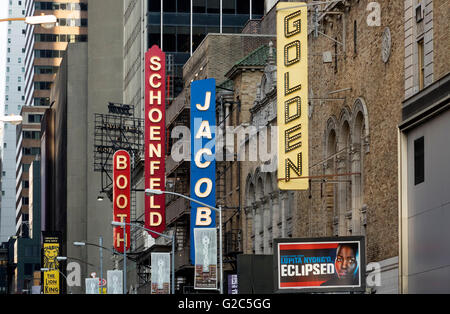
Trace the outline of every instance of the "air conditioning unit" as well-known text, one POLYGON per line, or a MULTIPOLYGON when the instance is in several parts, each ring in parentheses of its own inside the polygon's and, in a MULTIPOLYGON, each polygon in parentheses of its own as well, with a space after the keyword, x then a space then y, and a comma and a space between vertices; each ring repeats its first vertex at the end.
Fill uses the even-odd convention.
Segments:
POLYGON ((417 23, 421 22, 424 18, 425 12, 425 8, 423 4, 421 3, 420 3, 416 6, 415 11, 416 23, 417 23))

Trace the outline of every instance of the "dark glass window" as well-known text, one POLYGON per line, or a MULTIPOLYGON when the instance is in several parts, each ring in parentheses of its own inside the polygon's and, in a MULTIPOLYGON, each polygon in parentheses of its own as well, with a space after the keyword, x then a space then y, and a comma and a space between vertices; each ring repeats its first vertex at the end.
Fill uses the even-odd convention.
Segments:
POLYGON ((264 1, 260 0, 252 0, 252 15, 261 16, 265 15, 264 14, 264 1))
POLYGON ((425 169, 424 150, 424 137, 422 137, 414 141, 414 177, 415 185, 417 185, 424 182, 425 169))
POLYGON ((206 9, 206 0, 193 0, 193 12, 196 13, 205 13, 206 9))
POLYGON ((205 32, 205 28, 203 27, 193 27, 193 51, 195 51, 200 44, 204 38, 206 34, 205 32))
POLYGON ((24 274, 27 276, 31 276, 33 272, 33 264, 27 263, 25 263, 24 268, 24 274))
POLYGON ((207 13, 215 13, 219 14, 220 12, 220 0, 208 0, 207 3, 207 13))
POLYGON ((166 26, 164 27, 163 36, 163 45, 164 51, 170 52, 174 52, 177 51, 176 46, 176 27, 172 26, 166 26))
POLYGON ((190 0, 177 0, 177 12, 184 13, 189 13, 190 11, 190 0))
MULTIPOLYGON (((230 0, 228 1, 223 1, 222 6, 223 15, 224 14, 235 14, 236 8, 236 4, 234 0, 230 0)), ((243 0, 239 0, 241 1, 243 0)))
POLYGON ((176 0, 164 0, 163 3, 163 11, 166 12, 176 12, 176 0))
POLYGON ((178 52, 182 52, 189 53, 190 51, 189 42, 190 44, 190 34, 189 27, 177 27, 177 50, 178 52))
POLYGON ((237 1, 237 14, 249 14, 250 9, 250 5, 249 1, 245 0, 241 0, 237 1))
POLYGON ((48 106, 50 105, 49 98, 34 98, 34 106, 48 106))
POLYGON ((158 0, 148 0, 148 7, 150 12, 160 12, 161 10, 160 1, 158 0))
POLYGON ((158 45, 160 48, 160 26, 155 26, 151 25, 148 29, 149 34, 148 37, 148 43, 150 49, 153 45, 158 45))

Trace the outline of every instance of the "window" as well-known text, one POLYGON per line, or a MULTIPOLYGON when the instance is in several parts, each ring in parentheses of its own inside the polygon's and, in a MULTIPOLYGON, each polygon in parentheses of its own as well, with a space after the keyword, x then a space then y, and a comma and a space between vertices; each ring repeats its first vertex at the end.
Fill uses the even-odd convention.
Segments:
POLYGON ((27 276, 31 276, 33 273, 33 264, 27 263, 25 263, 24 268, 24 275, 27 276))
POLYGON ((32 114, 28 115, 28 122, 31 123, 40 123, 41 121, 42 116, 37 114, 32 114))
POLYGON ((423 39, 418 42, 418 61, 419 81, 419 90, 422 90, 424 87, 425 76, 424 75, 424 41, 423 39))
POLYGON ((424 182, 425 169, 424 150, 424 137, 422 137, 414 141, 414 177, 415 185, 417 185, 424 182))

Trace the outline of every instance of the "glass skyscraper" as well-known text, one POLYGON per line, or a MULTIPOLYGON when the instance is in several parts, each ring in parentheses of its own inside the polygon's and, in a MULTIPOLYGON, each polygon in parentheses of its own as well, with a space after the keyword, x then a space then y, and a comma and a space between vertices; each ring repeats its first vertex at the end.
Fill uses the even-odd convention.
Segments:
POLYGON ((175 97, 182 89, 182 67, 202 41, 207 33, 240 33, 249 19, 260 19, 264 13, 264 1, 259 0, 148 0, 147 30, 148 36, 148 48, 156 44, 167 54, 167 74, 171 76, 173 89, 169 98, 175 97))

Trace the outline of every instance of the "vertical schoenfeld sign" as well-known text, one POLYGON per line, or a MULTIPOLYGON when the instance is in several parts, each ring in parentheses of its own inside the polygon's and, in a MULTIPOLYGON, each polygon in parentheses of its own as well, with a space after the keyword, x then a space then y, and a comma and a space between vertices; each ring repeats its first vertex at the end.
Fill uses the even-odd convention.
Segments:
POLYGON ((279 2, 277 6, 277 104, 277 119, 279 139, 278 154, 278 185, 280 190, 308 190, 308 179, 297 179, 308 176, 308 72, 307 21, 307 10, 306 3, 298 2, 279 2))
MULTIPOLYGON (((145 59, 145 159, 145 174, 144 176, 146 189, 165 190, 165 54, 158 46, 154 45, 146 52, 145 59)), ((161 233, 165 230, 165 194, 157 195, 145 196, 145 228, 161 233)), ((157 238, 156 234, 149 232, 152 237, 157 238)))
MULTIPOLYGON (((215 79, 205 79, 191 82, 191 106, 190 113, 191 147, 190 180, 190 194, 192 198, 209 205, 215 207, 215 181, 216 173, 215 150, 215 127, 216 121, 215 98, 215 92, 216 84, 215 79)), ((213 228, 216 226, 215 213, 212 209, 200 205, 191 201, 190 232, 190 240, 191 246, 190 255, 191 261, 195 266, 195 249, 194 228, 213 228)))

